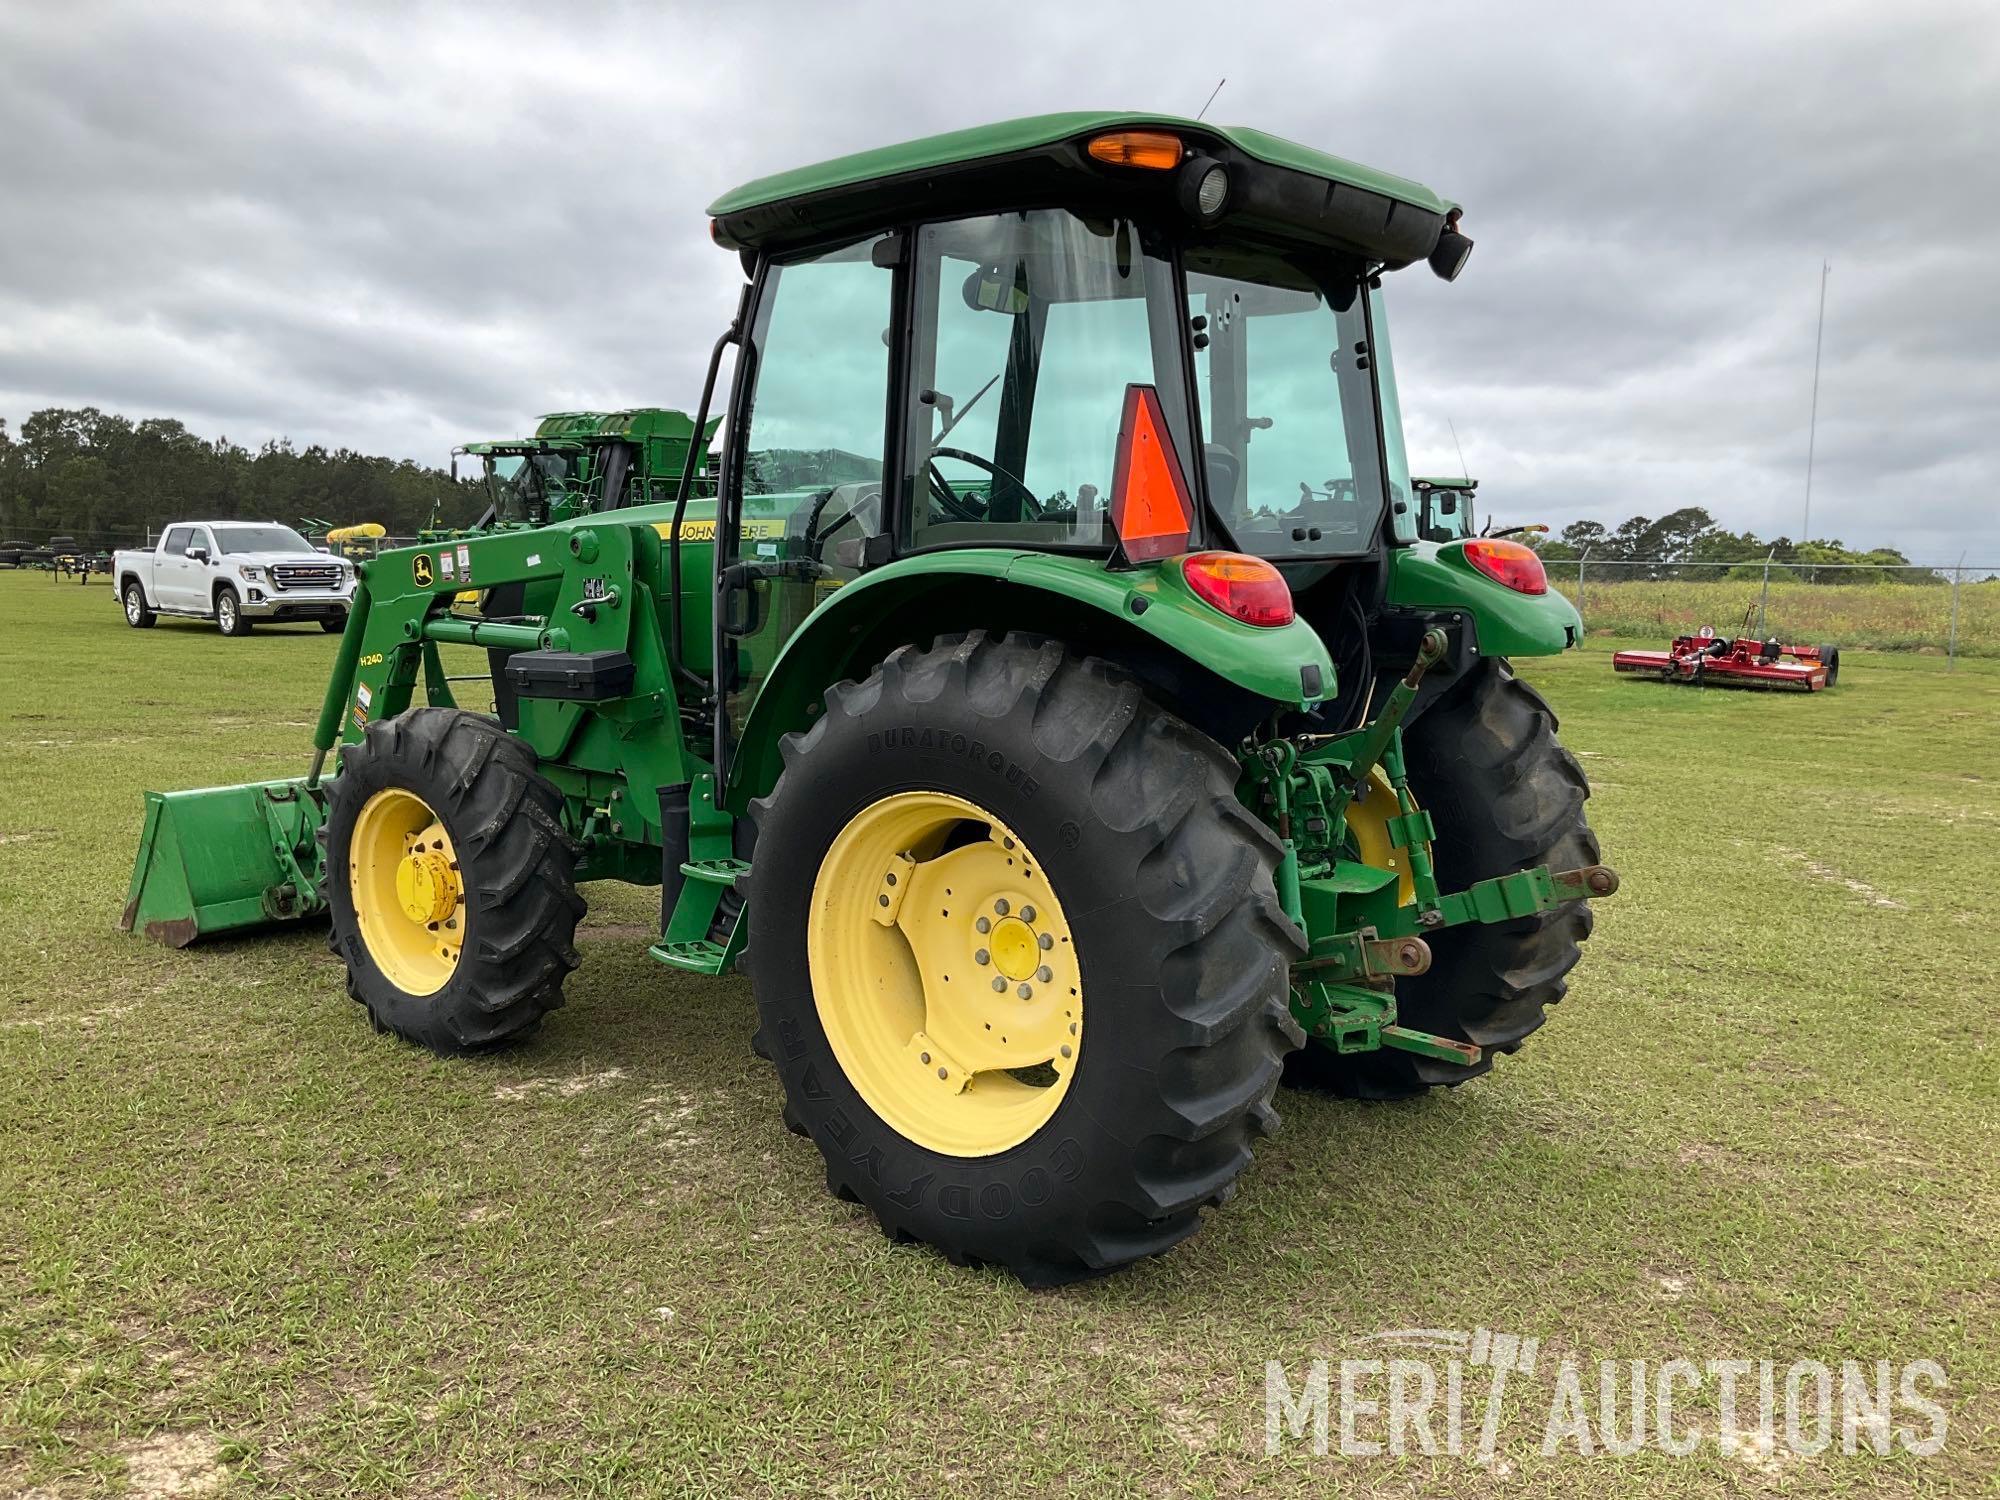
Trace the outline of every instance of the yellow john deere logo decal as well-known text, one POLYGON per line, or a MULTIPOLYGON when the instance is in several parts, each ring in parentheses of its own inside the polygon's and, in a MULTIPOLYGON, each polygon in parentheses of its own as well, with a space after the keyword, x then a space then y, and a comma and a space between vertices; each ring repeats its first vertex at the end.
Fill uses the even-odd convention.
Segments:
POLYGON ((432 561, 428 553, 416 555, 412 564, 414 581, 418 587, 431 587, 434 578, 432 561))
MULTIPOLYGON (((755 519, 741 522, 739 537, 746 539, 764 539, 780 537, 784 534, 784 521, 777 519, 755 519)), ((680 524, 679 537, 684 542, 713 542, 717 524, 711 519, 689 519, 680 524)), ((676 531, 671 523, 656 523, 654 529, 664 539, 672 539, 676 531)))

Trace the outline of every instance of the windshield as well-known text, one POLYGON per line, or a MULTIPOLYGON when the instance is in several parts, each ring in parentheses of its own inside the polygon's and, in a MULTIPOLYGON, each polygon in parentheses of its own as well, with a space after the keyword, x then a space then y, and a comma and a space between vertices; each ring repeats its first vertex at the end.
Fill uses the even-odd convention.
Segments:
POLYGON ((1385 502, 1367 324, 1358 281, 1352 275, 1317 276, 1274 254, 1221 245, 1190 249, 1187 256, 1190 318, 1205 442, 1203 458, 1212 503, 1242 549, 1271 558, 1351 556, 1366 553, 1376 544, 1385 502))
POLYGON ((292 528, 276 525, 226 526, 214 528, 218 551, 224 554, 266 553, 313 553, 317 550, 292 528))
POLYGON ((487 483, 499 522, 539 522, 547 517, 551 494, 560 491, 570 480, 576 465, 571 454, 540 451, 531 453, 493 453, 485 456, 487 483))

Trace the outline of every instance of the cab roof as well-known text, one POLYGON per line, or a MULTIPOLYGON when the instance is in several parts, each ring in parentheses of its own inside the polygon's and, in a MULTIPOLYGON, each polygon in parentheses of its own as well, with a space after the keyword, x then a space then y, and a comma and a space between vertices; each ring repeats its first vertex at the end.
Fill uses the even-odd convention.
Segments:
POLYGON ((722 195, 709 206, 717 241, 734 248, 773 250, 842 232, 885 226, 908 218, 910 203, 921 202, 926 212, 952 211, 964 204, 989 211, 1062 197, 1060 185, 1079 197, 1164 186, 1175 174, 1105 166, 1087 156, 1090 138, 1117 130, 1161 130, 1180 136, 1188 152, 1221 160, 1232 169, 1234 196, 1250 214, 1270 219, 1278 208, 1291 234, 1320 238, 1397 266, 1428 253, 1454 204, 1421 184, 1248 127, 1211 125, 1168 114, 1076 111, 1033 116, 876 148, 753 180, 722 195))

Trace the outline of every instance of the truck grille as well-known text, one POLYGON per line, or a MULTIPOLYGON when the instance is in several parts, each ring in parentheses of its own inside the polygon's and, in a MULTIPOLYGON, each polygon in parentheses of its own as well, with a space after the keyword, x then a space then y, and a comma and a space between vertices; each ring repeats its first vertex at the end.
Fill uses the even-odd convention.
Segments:
POLYGON ((279 588, 309 588, 324 589, 336 587, 340 583, 343 571, 338 565, 311 563, 282 563, 272 566, 272 577, 274 585, 279 588))

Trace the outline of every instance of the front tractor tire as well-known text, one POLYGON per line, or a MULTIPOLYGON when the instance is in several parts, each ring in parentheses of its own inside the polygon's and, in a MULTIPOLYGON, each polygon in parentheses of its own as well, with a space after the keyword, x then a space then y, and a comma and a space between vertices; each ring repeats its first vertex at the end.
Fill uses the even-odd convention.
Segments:
POLYGON ((1161 708, 1124 672, 1051 641, 976 632, 895 652, 864 681, 832 687, 821 719, 783 744, 785 768, 771 794, 751 807, 759 829, 750 882, 746 960, 760 1010, 757 1046, 779 1069, 788 1125, 820 1148, 832 1192, 865 1205, 893 1239, 929 1242, 956 1264, 1000 1264, 1031 1286, 1068 1282, 1166 1249, 1196 1230, 1201 1209, 1225 1201, 1275 1116, 1270 1103, 1284 1055, 1303 1041, 1287 1007, 1286 973, 1304 942, 1275 899, 1276 841, 1235 799, 1236 764, 1213 742, 1161 708))
POLYGON ((562 1000, 563 982, 578 963, 573 934, 585 907, 572 878, 579 848, 561 827, 561 794, 538 773, 534 753, 485 715, 425 706, 367 726, 361 741, 343 750, 340 772, 329 784, 329 809, 323 830, 325 885, 332 922, 330 949, 346 963, 350 996, 365 1008, 376 1026, 447 1056, 478 1052, 528 1035, 562 1000))
MULTIPOLYGON (((1405 737, 1406 766, 1413 795, 1434 818, 1433 862, 1440 886, 1447 891, 1543 864, 1559 872, 1598 863, 1600 847, 1584 816, 1588 782, 1576 758, 1557 741, 1557 718, 1541 695, 1517 678, 1505 660, 1489 659, 1412 724, 1405 737)), ((1343 1055, 1316 1040, 1288 1062, 1287 1081, 1364 1099, 1393 1100, 1460 1083, 1491 1070, 1495 1053, 1514 1053, 1562 996, 1594 922, 1588 903, 1578 902, 1508 923, 1460 925, 1427 937, 1433 959, 1428 973, 1395 981, 1399 1024, 1481 1046, 1481 1062, 1469 1067, 1389 1049, 1343 1055)))

